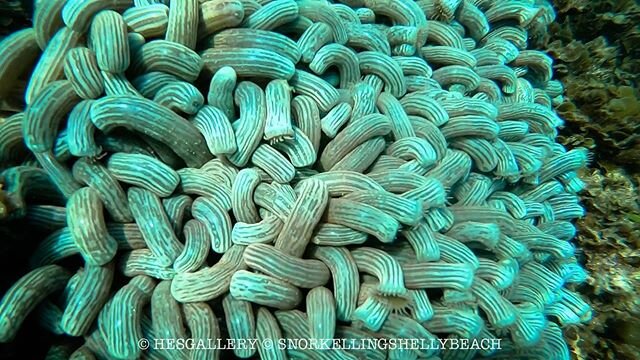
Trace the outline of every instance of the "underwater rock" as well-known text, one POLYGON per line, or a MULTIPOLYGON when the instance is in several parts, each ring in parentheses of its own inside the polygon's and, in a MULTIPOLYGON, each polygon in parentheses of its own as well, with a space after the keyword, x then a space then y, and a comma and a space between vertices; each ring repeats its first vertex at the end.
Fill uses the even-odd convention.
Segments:
POLYGON ((568 125, 560 133, 559 141, 569 146, 584 146, 592 149, 594 160, 582 177, 587 184, 587 191, 581 194, 587 210, 585 218, 577 222, 579 234, 577 239, 591 275, 589 285, 581 288, 581 293, 587 297, 595 310, 595 316, 590 325, 568 335, 573 352, 579 358, 636 358, 640 350, 630 335, 640 310, 637 291, 640 265, 638 261, 638 210, 640 206, 637 192, 639 182, 638 171, 640 148, 638 121, 640 117, 638 85, 640 78, 640 53, 637 46, 640 34, 637 25, 640 20, 638 1, 600 1, 558 0, 554 4, 558 10, 557 21, 550 26, 551 34, 546 45, 556 60, 556 73, 566 88, 565 98, 556 108, 568 125))

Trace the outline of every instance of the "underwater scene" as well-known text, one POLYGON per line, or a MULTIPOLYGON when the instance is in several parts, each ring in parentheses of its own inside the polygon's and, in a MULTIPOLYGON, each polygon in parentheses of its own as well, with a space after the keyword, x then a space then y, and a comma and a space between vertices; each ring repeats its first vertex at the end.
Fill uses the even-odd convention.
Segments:
POLYGON ((234 359, 557 360, 640 359, 640 192, 640 2, 631 0, 0 0, 0 359, 234 359))

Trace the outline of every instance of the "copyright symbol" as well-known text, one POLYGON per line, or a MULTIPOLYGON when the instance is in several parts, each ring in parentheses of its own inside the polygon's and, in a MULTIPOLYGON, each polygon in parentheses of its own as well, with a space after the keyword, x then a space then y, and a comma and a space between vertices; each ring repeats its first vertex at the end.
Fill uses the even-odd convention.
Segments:
POLYGON ((273 349, 274 344, 272 339, 266 338, 265 340, 264 338, 262 345, 265 350, 269 350, 273 349))
POLYGON ((147 350, 149 347, 149 340, 145 338, 141 338, 138 342, 139 349, 143 350, 147 350))

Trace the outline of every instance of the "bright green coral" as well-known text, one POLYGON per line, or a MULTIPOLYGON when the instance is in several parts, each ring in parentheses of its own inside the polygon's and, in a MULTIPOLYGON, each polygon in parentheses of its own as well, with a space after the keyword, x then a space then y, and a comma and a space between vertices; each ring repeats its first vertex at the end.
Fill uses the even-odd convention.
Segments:
MULTIPOLYGON (((69 0, 58 8, 38 6, 35 12, 51 11, 53 22, 38 16, 27 43, 45 49, 33 71, 25 74, 27 96, 18 91, 26 115, 0 145, 26 142, 35 159, 0 147, 0 171, 15 210, 11 215, 50 236, 38 243, 31 260, 31 275, 55 265, 77 273, 55 287, 67 295, 48 298, 42 314, 47 329, 85 338, 82 349, 109 359, 142 355, 137 339, 210 335, 215 340, 281 334, 285 337, 333 336, 341 327, 370 340, 500 340, 502 348, 383 349, 390 358, 412 359, 418 356, 569 359, 570 354, 561 329, 591 320, 591 308, 575 290, 588 278, 574 244, 574 221, 586 215, 577 195, 586 185, 577 173, 592 159, 586 148, 566 148, 555 140, 566 120, 555 111, 566 87, 554 78, 553 58, 537 45, 557 15, 546 0, 513 1, 459 0, 421 0, 305 1, 172 0, 169 7, 150 0, 135 1, 137 8, 156 6, 149 19, 154 32, 133 33, 132 17, 120 15, 131 1, 69 0), (116 287, 96 277, 96 286, 111 290, 89 304, 78 300, 91 293, 83 286, 91 268, 118 265, 116 287), (92 326, 81 331, 57 330, 53 313, 73 307, 92 326), (63 70, 70 49, 80 47, 87 56, 96 56, 100 74, 86 66, 63 70), (73 82, 104 90, 105 94, 84 91, 73 82), (216 322, 222 306, 225 321, 216 322)), ((0 303, 0 329, 13 336, 34 306, 15 306, 12 299, 52 285, 39 278, 33 289, 19 280, 0 303)), ((350 350, 286 349, 288 357, 354 359, 350 350)), ((620 115, 633 108, 633 92, 621 87, 608 111, 620 115)), ((13 50, 14 37, 0 41, 0 58, 19 64, 25 56, 13 50)), ((256 351, 236 349, 236 356, 251 356, 256 351)), ((574 61, 590 61, 583 52, 574 61)))

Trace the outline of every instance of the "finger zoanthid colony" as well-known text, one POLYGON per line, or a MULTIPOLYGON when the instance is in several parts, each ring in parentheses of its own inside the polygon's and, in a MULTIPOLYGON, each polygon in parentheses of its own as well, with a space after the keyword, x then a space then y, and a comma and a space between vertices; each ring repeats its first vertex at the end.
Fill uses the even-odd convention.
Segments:
POLYGON ((237 357, 324 359, 460 359, 487 358, 569 359, 561 327, 590 320, 590 307, 569 287, 587 278, 575 257, 573 220, 584 213, 576 194, 585 186, 575 173, 589 158, 585 149, 567 150, 553 140, 562 121, 552 108, 562 98, 563 86, 552 78, 552 59, 540 50, 528 48, 528 40, 544 31, 554 18, 554 10, 546 0, 271 0, 41 0, 35 7, 32 27, 11 34, 0 42, 0 96, 9 110, 0 121, 1 214, 6 222, 21 221, 48 233, 30 256, 30 268, 4 295, 0 303, 0 342, 10 342, 30 312, 51 333, 80 337, 85 343, 77 349, 55 348, 74 358, 215 359, 221 352, 210 348, 168 350, 140 348, 139 339, 274 339, 420 339, 437 344, 437 339, 500 340, 500 348, 437 349, 371 348, 325 350, 277 347, 233 350, 237 357))

